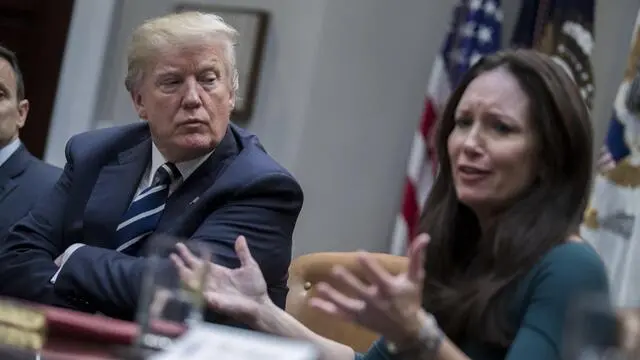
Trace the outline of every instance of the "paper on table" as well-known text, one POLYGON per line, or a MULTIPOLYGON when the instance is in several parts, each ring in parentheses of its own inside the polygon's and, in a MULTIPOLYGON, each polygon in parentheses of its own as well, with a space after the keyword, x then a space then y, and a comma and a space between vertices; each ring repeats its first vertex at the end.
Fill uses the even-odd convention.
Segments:
POLYGON ((265 360, 269 359, 290 360, 317 360, 317 351, 311 344, 268 335, 262 333, 213 324, 204 323, 191 328, 162 353, 152 356, 150 360, 203 360, 207 359, 224 360, 265 360))

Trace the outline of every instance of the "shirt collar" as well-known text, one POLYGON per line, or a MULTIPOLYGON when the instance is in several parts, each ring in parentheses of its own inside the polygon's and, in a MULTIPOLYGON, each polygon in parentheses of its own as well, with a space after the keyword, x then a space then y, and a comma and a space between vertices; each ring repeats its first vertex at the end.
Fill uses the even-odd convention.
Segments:
POLYGON ((17 138, 13 140, 8 144, 0 149, 0 166, 1 166, 17 151, 21 144, 21 141, 17 138))
MULTIPOLYGON (((181 181, 184 182, 202 163, 208 159, 211 154, 216 150, 214 150, 200 157, 187 161, 176 163, 174 164, 180 172, 181 176, 181 181)), ((149 179, 149 184, 151 183, 156 172, 163 164, 167 162, 167 161, 157 147, 153 141, 152 144, 152 158, 149 179)))

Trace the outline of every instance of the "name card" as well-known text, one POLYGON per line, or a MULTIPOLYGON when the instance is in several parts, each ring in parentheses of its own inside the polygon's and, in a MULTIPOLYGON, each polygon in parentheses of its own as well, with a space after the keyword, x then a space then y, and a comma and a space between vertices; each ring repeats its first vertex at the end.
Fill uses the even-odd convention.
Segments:
POLYGON ((203 360, 207 359, 224 360, 264 360, 268 359, 291 360, 315 360, 319 357, 316 349, 309 343, 278 337, 252 331, 214 324, 204 323, 193 327, 189 330, 164 351, 151 357, 151 360, 203 360))

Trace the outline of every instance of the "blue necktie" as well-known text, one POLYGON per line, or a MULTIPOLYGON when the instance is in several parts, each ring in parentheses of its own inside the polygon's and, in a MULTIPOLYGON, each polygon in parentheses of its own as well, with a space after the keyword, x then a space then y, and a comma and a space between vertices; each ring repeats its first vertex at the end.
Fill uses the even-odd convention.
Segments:
POLYGON ((145 189, 134 198, 116 230, 116 235, 119 245, 117 250, 130 255, 138 255, 139 251, 144 239, 154 231, 165 207, 165 203, 169 194, 170 185, 181 177, 179 170, 171 163, 164 163, 157 171, 150 186, 145 189))

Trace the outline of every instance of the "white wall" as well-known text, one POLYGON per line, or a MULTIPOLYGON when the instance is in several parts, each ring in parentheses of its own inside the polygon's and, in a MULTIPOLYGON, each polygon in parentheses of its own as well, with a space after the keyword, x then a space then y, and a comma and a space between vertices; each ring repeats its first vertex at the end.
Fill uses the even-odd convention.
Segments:
MULTIPOLYGON (((259 135, 269 152, 300 179, 306 195, 305 205, 295 235, 294 254, 321 251, 348 251, 360 248, 382 252, 388 249, 392 223, 398 207, 410 142, 421 112, 425 87, 432 62, 439 50, 455 0, 426 1, 410 0, 399 2, 384 0, 216 0, 208 3, 262 8, 271 12, 272 18, 254 115, 249 128, 259 135)), ((76 8, 46 158, 53 163, 63 164, 63 144, 72 133, 96 127, 135 121, 135 115, 122 82, 125 74, 125 48, 130 31, 144 19, 170 11, 176 0, 136 1, 132 0, 96 2, 89 0, 76 0, 76 8), (94 75, 94 81, 78 81, 78 72, 94 75), (99 49, 89 55, 88 46, 106 48, 104 59, 99 49), (88 31, 88 25, 95 22, 102 31, 88 31), (100 75, 94 70, 104 65, 104 69, 100 75), (103 14, 113 14, 113 18, 102 19, 103 14), (110 5, 119 2, 121 7, 110 5)), ((602 139, 611 102, 625 61, 632 25, 638 5, 636 0, 598 1, 596 52, 595 58, 597 90, 594 116, 599 139, 602 139)), ((510 34, 521 1, 503 1, 505 16, 505 34, 510 34)))
POLYGON ((65 166, 64 148, 67 140, 74 134, 91 129, 94 125, 94 111, 96 104, 99 100, 100 82, 103 71, 103 60, 110 37, 105 35, 111 33, 113 17, 118 11, 116 0, 101 0, 97 2, 89 0, 76 0, 74 4, 73 13, 60 74, 56 100, 53 111, 45 154, 45 160, 56 165, 65 166))

